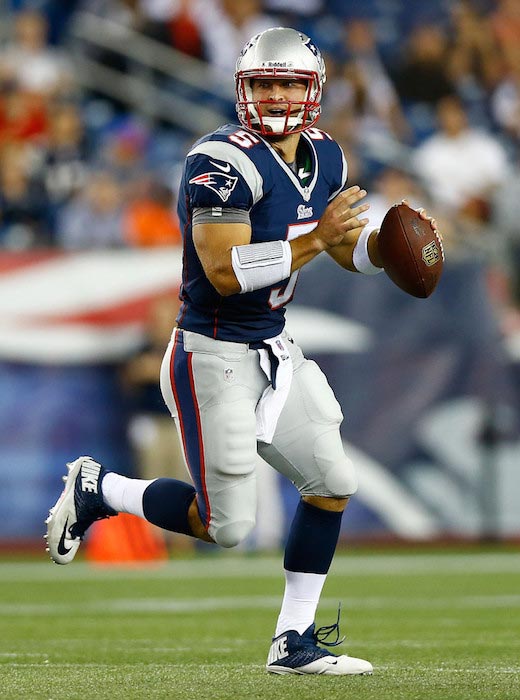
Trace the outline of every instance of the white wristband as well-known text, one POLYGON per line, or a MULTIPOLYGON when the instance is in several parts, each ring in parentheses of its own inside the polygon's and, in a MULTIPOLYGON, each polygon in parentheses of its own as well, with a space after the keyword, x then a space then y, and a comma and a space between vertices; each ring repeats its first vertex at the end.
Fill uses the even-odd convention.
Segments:
POLYGON ((276 240, 260 243, 250 244, 232 247, 232 267, 241 288, 241 294, 269 286, 290 277, 292 262, 292 251, 289 241, 276 240))
POLYGON ((360 234, 353 251, 352 260, 357 271, 363 274, 370 275, 377 274, 383 271, 383 268, 377 267, 371 262, 368 251, 368 241, 373 231, 366 228, 360 234))

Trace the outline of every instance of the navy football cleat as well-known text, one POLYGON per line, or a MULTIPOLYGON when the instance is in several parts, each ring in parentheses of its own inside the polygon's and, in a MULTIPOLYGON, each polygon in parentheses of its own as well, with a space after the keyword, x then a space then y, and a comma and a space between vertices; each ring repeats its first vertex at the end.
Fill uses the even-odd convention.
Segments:
POLYGON ((302 634, 292 630, 283 633, 273 639, 269 653, 266 668, 270 673, 279 674, 294 674, 341 675, 371 675, 373 671, 372 664, 365 660, 345 655, 337 656, 318 646, 318 642, 327 646, 337 646, 342 640, 329 643, 324 640, 336 629, 339 638, 339 623, 330 626, 322 627, 315 632, 315 625, 313 624, 302 634))
POLYGON ((47 541, 47 549, 52 560, 58 564, 68 564, 73 560, 86 531, 94 521, 117 515, 116 511, 106 505, 103 500, 101 490, 101 482, 107 471, 90 457, 83 456, 67 464, 68 475, 63 477, 65 487, 57 502, 49 511, 49 516, 46 521, 47 532, 44 536, 47 541))

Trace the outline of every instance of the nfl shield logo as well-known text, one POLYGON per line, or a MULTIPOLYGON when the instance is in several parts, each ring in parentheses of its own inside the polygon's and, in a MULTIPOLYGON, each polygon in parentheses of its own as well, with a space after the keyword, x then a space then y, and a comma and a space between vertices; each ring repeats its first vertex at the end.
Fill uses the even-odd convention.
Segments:
POLYGON ((424 262, 427 266, 432 266, 437 263, 440 259, 440 253, 435 240, 434 240, 423 247, 422 252, 422 258, 424 262))

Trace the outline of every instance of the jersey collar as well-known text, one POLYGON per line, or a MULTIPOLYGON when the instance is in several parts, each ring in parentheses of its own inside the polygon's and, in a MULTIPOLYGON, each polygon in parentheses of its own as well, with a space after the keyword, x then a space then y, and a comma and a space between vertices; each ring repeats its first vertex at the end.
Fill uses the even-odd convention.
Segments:
POLYGON ((289 178, 302 197, 305 202, 309 201, 317 181, 318 175, 318 159, 314 144, 310 138, 303 131, 300 136, 305 138, 310 149, 313 172, 311 181, 305 186, 302 185, 298 177, 289 166, 267 140, 256 134, 259 139, 260 137, 274 158, 286 173, 289 178))

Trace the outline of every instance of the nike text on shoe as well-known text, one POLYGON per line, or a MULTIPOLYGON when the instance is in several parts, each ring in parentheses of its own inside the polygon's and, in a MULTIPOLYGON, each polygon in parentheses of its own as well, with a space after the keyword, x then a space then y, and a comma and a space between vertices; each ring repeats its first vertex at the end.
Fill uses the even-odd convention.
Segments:
POLYGON ((106 505, 103 500, 101 490, 101 483, 106 471, 101 465, 88 456, 83 456, 67 464, 68 475, 63 477, 65 487, 57 502, 49 511, 49 516, 46 521, 47 531, 45 536, 50 557, 56 564, 68 564, 73 560, 86 531, 94 521, 116 515, 116 511, 106 505))
POLYGON ((266 666, 268 672, 276 674, 294 674, 341 675, 370 675, 374 672, 372 665, 367 661, 346 655, 337 656, 318 646, 318 635, 323 628, 315 632, 313 623, 302 635, 293 630, 285 632, 273 639, 266 666))

